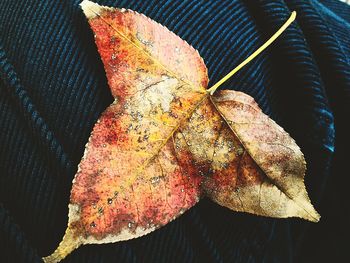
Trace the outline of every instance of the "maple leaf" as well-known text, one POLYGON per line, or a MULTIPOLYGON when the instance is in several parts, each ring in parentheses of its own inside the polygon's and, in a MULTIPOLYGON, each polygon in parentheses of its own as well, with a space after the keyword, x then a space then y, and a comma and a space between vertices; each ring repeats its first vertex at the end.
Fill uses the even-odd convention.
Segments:
MULTIPOLYGON (((207 91, 208 78, 206 66, 197 51, 177 36, 161 25, 144 16, 133 11, 106 7, 84 0, 81 5, 94 33, 96 44, 105 68, 109 86, 115 101, 104 111, 94 127, 74 179, 70 197, 68 227, 61 243, 53 254, 45 258, 44 262, 58 262, 76 248, 83 244, 115 242, 140 237, 166 224, 197 203, 202 196, 207 196, 219 204, 233 210, 274 217, 298 217, 317 222, 320 217, 311 204, 304 186, 305 164, 303 154, 292 138, 279 126, 259 109, 253 98, 241 92, 225 90, 213 94, 225 78, 207 91)), ((226 79, 246 64, 246 60, 228 75, 226 79)), ((274 40, 270 39, 252 58, 274 40)), ((287 27, 287 23, 280 29, 279 34, 287 27)))

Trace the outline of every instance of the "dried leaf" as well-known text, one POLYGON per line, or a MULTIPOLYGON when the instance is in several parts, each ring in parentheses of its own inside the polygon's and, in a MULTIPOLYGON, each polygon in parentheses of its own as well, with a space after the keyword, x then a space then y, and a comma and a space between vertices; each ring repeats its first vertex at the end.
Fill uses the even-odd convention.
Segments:
POLYGON ((69 207, 69 220, 65 236, 56 251, 50 256, 44 258, 44 262, 58 262, 80 245, 92 243, 107 243, 131 239, 147 234, 169 222, 197 203, 202 196, 206 195, 219 204, 234 210, 274 217, 299 217, 318 222, 319 216, 312 206, 306 192, 303 180, 305 172, 305 161, 299 148, 291 137, 279 126, 261 111, 252 98, 244 93, 232 91, 220 91, 211 96, 206 89, 208 82, 206 66, 196 50, 164 27, 148 18, 131 10, 109 8, 84 0, 81 5, 95 35, 96 44, 104 65, 111 92, 116 100, 103 113, 94 127, 73 183, 69 207))

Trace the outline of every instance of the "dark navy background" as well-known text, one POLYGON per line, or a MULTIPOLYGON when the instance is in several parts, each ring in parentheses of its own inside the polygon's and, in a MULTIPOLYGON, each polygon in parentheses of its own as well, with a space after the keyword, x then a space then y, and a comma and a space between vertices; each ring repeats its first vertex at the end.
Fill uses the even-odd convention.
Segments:
MULTIPOLYGON (((322 216, 320 223, 311 223, 296 219, 273 219, 234 212, 205 200, 176 220, 150 235, 134 240, 113 244, 83 246, 68 256, 64 262, 275 262, 339 262, 348 258, 349 240, 349 172, 346 168, 347 154, 350 93, 350 6, 335 0, 316 1, 188 0, 180 1, 152 0, 148 1, 132 0, 100 0, 100 4, 130 8, 143 13, 164 25, 198 49, 208 68, 211 86, 269 38, 290 15, 291 10, 297 10, 297 21, 266 51, 226 83, 222 88, 241 90, 253 96, 264 111, 280 124, 295 138, 305 155, 308 169, 305 181, 313 203, 322 216)), ((98 55, 91 30, 79 6, 80 0, 0 0, 0 262, 40 262, 41 257, 52 252, 60 241, 66 228, 69 197, 71 183, 93 126, 101 113, 112 101, 101 61, 98 55)))

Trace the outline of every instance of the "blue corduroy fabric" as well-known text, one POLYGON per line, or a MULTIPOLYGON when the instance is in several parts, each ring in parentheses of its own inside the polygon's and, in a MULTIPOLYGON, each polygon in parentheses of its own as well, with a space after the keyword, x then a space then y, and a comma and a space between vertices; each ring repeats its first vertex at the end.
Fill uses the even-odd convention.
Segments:
MULTIPOLYGON (((128 8, 141 12, 164 25, 198 49, 209 70, 210 85, 217 81, 268 39, 288 17, 292 9, 298 11, 297 20, 271 47, 224 84, 222 88, 244 91, 254 97, 262 109, 289 132, 304 152, 308 169, 305 181, 312 200, 322 216, 320 223, 316 224, 296 219, 272 219, 234 212, 205 200, 176 220, 150 235, 134 240, 113 244, 83 246, 66 258, 64 262, 280 262, 340 262, 347 254, 346 241, 349 235, 349 214, 346 203, 349 172, 346 172, 350 94, 350 6, 335 0, 314 1, 282 0, 269 1, 205 0, 100 0, 99 4, 128 8)), ((80 0, 0 0, 0 262, 41 262, 41 256, 46 256, 54 250, 61 239, 66 228, 69 196, 72 181, 94 123, 112 100, 101 61, 98 55, 91 30, 79 6, 80 0)))

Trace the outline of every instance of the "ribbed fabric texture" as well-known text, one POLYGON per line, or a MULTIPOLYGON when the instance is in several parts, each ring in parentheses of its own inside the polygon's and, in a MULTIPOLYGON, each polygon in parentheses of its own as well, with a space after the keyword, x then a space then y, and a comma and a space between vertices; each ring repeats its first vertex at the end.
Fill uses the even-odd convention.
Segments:
MULTIPOLYGON (((135 240, 112 244, 83 246, 66 258, 64 262, 295 262, 339 262, 347 257, 349 211, 346 207, 348 175, 346 171, 350 93, 350 6, 337 0, 311 1, 290 0, 286 1, 188 0, 177 1, 155 0, 125 0, 121 1, 105 0, 99 4, 128 8, 141 12, 164 25, 198 49, 209 70, 210 86, 217 81, 267 40, 288 17, 292 9, 297 11, 297 21, 267 50, 221 87, 244 91, 254 97, 262 109, 289 132, 304 152, 307 164, 306 184, 312 200, 322 216, 320 223, 314 224, 295 219, 272 219, 234 212, 205 200, 173 222, 149 235, 135 240)), ((41 257, 49 254, 56 248, 66 228, 69 197, 72 180, 94 124, 102 112, 112 101, 102 64, 98 55, 91 30, 79 6, 80 0, 0 0, 0 262, 41 262, 41 257)))

